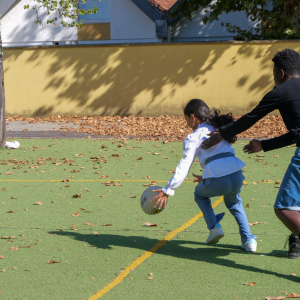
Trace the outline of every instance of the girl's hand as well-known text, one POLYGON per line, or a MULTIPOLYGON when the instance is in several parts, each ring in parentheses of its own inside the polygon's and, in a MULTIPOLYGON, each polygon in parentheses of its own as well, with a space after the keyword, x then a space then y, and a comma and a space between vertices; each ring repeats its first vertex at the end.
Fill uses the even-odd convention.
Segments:
POLYGON ((160 210, 162 206, 165 208, 166 208, 166 206, 168 198, 169 195, 161 191, 163 190, 160 189, 156 189, 158 190, 153 190, 153 192, 159 192, 158 195, 156 195, 152 200, 151 198, 151 202, 155 200, 156 199, 158 199, 155 204, 154 206, 156 209, 158 205, 159 205, 158 209, 160 210))
POLYGON ((262 146, 260 141, 255 139, 254 139, 250 141, 248 145, 244 146, 243 151, 246 153, 254 153, 258 152, 262 150, 262 146))
POLYGON ((192 173, 192 174, 195 178, 194 177, 193 182, 196 182, 201 183, 202 179, 203 180, 202 176, 198 175, 196 175, 192 173))

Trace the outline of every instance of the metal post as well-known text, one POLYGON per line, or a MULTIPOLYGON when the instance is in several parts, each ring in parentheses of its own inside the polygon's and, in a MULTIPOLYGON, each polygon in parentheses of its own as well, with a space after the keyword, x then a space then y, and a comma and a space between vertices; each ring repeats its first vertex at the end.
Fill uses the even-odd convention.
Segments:
POLYGON ((5 100, 4 83, 4 79, 3 60, 3 50, 2 45, 1 26, 1 15, 0 18, 0 147, 5 149, 6 145, 6 127, 5 108, 5 100))

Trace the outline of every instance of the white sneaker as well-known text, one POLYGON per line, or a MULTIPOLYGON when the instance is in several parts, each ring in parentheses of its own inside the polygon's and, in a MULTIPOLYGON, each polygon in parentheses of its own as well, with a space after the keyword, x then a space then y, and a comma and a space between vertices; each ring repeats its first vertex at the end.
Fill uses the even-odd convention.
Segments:
POLYGON ((223 237, 224 237, 224 233, 221 225, 220 224, 216 224, 214 228, 210 230, 210 233, 206 241, 206 244, 214 244, 218 243, 219 240, 223 237))
POLYGON ((257 248, 257 243, 254 239, 250 239, 248 240, 244 243, 241 244, 241 247, 246 250, 246 251, 255 252, 257 248))

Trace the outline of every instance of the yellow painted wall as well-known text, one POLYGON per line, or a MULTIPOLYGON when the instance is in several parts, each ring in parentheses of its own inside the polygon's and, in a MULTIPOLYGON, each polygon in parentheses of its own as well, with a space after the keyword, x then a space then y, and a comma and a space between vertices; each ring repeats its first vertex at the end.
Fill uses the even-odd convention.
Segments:
POLYGON ((119 115, 154 116, 166 114, 171 115, 182 115, 182 106, 192 98, 201 98, 211 107, 217 108, 224 112, 231 112, 235 115, 242 115, 255 106, 265 94, 273 87, 272 58, 277 51, 290 47, 300 53, 300 41, 289 42, 243 42, 145 45, 118 46, 56 47, 9 49, 4 50, 6 109, 8 115, 38 116, 63 115, 119 115))
POLYGON ((95 24, 85 24, 81 27, 78 27, 78 39, 79 41, 98 40, 109 40, 111 39, 110 28, 110 23, 97 23, 95 24))

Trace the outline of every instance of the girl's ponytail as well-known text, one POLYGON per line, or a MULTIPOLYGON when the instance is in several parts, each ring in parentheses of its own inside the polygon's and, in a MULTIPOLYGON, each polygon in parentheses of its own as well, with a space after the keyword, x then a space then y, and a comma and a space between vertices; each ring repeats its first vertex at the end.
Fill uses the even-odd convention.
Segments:
MULTIPOLYGON (((231 113, 224 115, 219 115, 220 111, 214 109, 211 111, 203 100, 197 99, 191 99, 187 104, 184 109, 184 114, 189 117, 192 114, 196 117, 203 123, 207 122, 208 123, 209 123, 213 126, 218 130, 221 126, 230 124, 234 122, 233 118, 231 113)), ((226 140, 226 141, 231 144, 236 142, 237 138, 236 136, 233 136, 226 140)))
MULTIPOLYGON (((218 129, 222 126, 230 124, 234 122, 232 115, 232 113, 229 113, 225 115, 219 115, 220 113, 220 111, 213 109, 210 114, 208 121, 209 123, 217 129, 218 129)), ((232 144, 236 142, 237 138, 236 136, 232 136, 226 140, 228 143, 232 144)))

